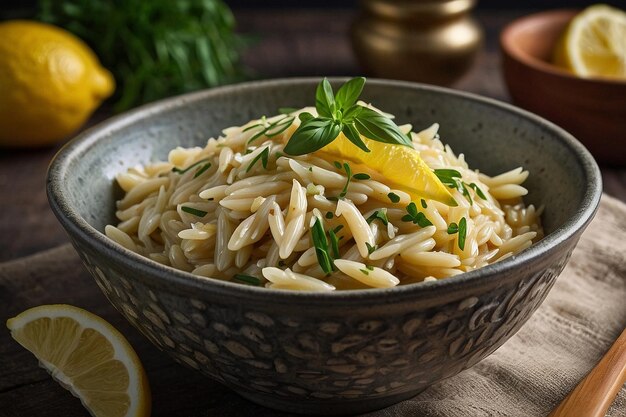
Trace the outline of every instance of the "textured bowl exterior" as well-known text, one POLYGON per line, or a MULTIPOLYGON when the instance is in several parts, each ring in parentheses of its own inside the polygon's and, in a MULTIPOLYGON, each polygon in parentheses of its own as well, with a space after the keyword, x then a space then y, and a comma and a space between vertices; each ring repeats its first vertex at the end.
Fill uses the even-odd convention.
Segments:
POLYGON ((441 135, 458 151, 464 151, 471 165, 491 174, 520 164, 531 167, 529 201, 547 205, 544 220, 547 237, 519 255, 490 266, 446 280, 387 289, 319 294, 268 290, 197 277, 158 264, 126 250, 101 234, 105 224, 113 221, 114 202, 119 196, 112 185, 114 174, 140 162, 163 158, 170 147, 203 143, 207 136, 198 137, 198 131, 216 135, 220 128, 273 112, 279 106, 307 104, 318 80, 296 79, 244 84, 183 96, 150 105, 112 120, 81 135, 59 152, 48 173, 49 202, 92 276, 112 304, 154 344, 178 361, 227 385, 245 397, 267 406, 291 412, 334 414, 362 412, 381 408, 419 393, 434 382, 454 375, 488 356, 518 330, 545 298, 598 206, 601 190, 599 170, 588 152, 566 132, 530 114, 494 101, 439 88, 401 82, 369 81, 365 93, 375 104, 418 126, 438 120, 442 125, 441 135), (542 176, 549 171, 551 185, 542 176), (554 181, 562 185, 555 190, 554 181))
POLYGON ((588 79, 576 76, 550 63, 552 52, 556 43, 569 22, 577 12, 572 10, 557 10, 538 13, 522 18, 512 23, 502 32, 501 41, 503 73, 509 91, 514 102, 518 105, 542 116, 565 128, 586 145, 592 153, 600 162, 613 165, 626 165, 626 80, 588 79))

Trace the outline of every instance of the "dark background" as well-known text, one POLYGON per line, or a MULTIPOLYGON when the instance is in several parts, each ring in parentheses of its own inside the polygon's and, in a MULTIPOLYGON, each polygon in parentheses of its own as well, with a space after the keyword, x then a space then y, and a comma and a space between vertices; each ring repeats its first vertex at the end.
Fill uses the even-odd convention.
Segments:
MULTIPOLYGON (((504 10, 527 9, 572 8, 582 8, 597 3, 609 4, 622 9, 626 8, 626 0, 620 0, 526 0, 477 0, 477 9, 485 9, 490 10, 497 9, 504 10)), ((343 8, 356 8, 359 0, 325 0, 309 1, 287 0, 226 0, 225 3, 235 10, 240 9, 261 9, 284 8, 296 9, 343 8)), ((0 19, 19 18, 32 18, 36 11, 37 0, 0 0, 0 19)), ((123 0, 110 0, 114 1, 125 1, 123 0)))

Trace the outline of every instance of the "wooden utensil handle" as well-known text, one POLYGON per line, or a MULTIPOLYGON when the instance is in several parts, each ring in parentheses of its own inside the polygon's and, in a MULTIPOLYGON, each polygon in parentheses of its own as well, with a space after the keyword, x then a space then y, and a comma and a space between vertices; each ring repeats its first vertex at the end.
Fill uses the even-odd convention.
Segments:
POLYGON ((601 360, 564 400, 552 412, 548 417, 604 417, 610 405, 626 380, 626 328, 601 360))

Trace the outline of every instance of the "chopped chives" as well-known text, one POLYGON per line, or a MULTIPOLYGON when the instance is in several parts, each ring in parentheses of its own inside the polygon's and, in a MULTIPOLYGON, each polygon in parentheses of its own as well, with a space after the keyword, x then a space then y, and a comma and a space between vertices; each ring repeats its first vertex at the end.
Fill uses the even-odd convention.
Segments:
POLYGON ((185 206, 181 206, 181 210, 188 213, 199 217, 203 217, 207 215, 209 213, 208 212, 185 206))
POLYGON ((250 275, 242 274, 235 274, 233 278, 235 280, 249 284, 253 285, 258 286, 261 284, 261 280, 258 278, 250 275))
POLYGON ((197 178, 198 177, 208 170, 211 166, 211 163, 207 163, 196 171, 193 178, 197 178))
POLYGON ((172 172, 175 172, 179 174, 183 174, 190 170, 192 168, 204 162, 210 161, 208 160, 211 158, 205 158, 196 162, 184 169, 180 169, 176 167, 174 167, 172 168, 172 172))

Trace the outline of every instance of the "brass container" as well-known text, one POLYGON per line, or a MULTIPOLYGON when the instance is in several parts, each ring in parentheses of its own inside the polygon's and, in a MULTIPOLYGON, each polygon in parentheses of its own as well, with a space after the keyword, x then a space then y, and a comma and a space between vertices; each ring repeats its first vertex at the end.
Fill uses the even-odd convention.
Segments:
POLYGON ((481 45, 483 36, 481 29, 469 14, 475 4, 475 0, 362 0, 360 14, 353 24, 351 30, 352 44, 357 57, 365 73, 378 77, 407 80, 444 85, 450 85, 459 78, 470 68, 481 45))

